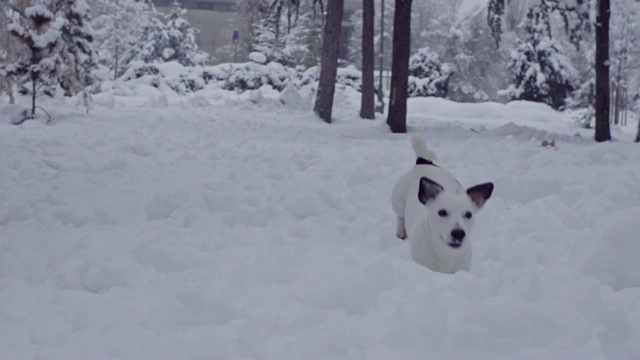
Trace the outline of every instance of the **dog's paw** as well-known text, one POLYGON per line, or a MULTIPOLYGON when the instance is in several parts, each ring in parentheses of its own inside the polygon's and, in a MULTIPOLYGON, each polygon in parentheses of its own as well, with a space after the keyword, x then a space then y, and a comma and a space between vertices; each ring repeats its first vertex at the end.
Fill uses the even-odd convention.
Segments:
POLYGON ((407 235, 405 230, 403 229, 399 229, 396 231, 396 235, 399 239, 404 240, 407 238, 407 235))

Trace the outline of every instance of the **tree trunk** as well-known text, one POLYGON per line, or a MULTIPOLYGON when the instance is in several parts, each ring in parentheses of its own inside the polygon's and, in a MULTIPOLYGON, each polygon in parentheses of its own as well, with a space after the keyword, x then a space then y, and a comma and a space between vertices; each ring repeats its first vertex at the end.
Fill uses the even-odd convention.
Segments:
POLYGON ((314 112, 323 120, 328 123, 331 123, 333 101, 335 89, 341 31, 342 20, 343 16, 344 0, 328 0, 327 13, 323 37, 321 64, 320 76, 318 86, 314 108, 314 112))
POLYGON ((363 0, 363 18, 362 41, 362 69, 361 104, 360 117, 364 119, 374 119, 375 102, 374 79, 374 0, 363 0))
POLYGON ((622 106, 622 100, 621 93, 622 88, 619 84, 620 84, 620 79, 618 79, 618 81, 616 85, 615 86, 614 107, 614 124, 617 125, 621 125, 620 118, 622 106))
POLYGON ((395 6, 393 40, 392 67, 391 82, 387 123, 393 133, 407 133, 406 123, 409 67, 410 47, 410 34, 411 12, 412 0, 396 0, 395 6))
MULTIPOLYGON (((119 64, 119 41, 120 41, 119 37, 121 32, 119 30, 119 26, 120 20, 117 16, 121 13, 119 12, 115 14, 114 18, 115 34, 113 34, 115 37, 115 47, 114 51, 115 55, 114 68, 114 81, 117 80, 118 74, 119 68, 118 70, 119 64)), ((118 0, 115 0, 116 7, 118 7, 118 0)))
POLYGON ((611 140, 610 129, 610 99, 609 48, 609 30, 610 8, 610 0, 598 0, 598 5, 595 30, 596 43, 595 56, 596 88, 595 127, 595 140, 599 142, 611 140))
POLYGON ((32 84, 32 91, 31 96, 32 104, 31 115, 30 119, 35 119, 36 104, 37 90, 37 81, 36 83, 37 77, 32 74, 31 78, 32 84))
POLYGON ((640 142, 640 120, 638 123, 637 133, 636 137, 635 142, 640 142))
POLYGON ((8 89, 9 99, 9 103, 12 105, 14 105, 16 101, 16 99, 13 90, 13 80, 12 80, 9 78, 7 78, 8 89))
POLYGON ((114 81, 117 80, 118 74, 119 57, 118 53, 119 49, 118 50, 118 45, 116 42, 115 49, 115 53, 114 72, 114 81))

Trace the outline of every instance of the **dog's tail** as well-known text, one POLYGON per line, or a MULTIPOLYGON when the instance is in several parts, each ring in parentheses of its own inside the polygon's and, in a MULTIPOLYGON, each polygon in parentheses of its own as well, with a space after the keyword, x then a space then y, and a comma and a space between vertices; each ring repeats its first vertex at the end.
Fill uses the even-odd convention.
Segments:
POLYGON ((414 135, 411 139, 411 144, 417 158, 422 158, 430 162, 434 162, 437 158, 434 152, 428 149, 425 142, 421 137, 414 135))

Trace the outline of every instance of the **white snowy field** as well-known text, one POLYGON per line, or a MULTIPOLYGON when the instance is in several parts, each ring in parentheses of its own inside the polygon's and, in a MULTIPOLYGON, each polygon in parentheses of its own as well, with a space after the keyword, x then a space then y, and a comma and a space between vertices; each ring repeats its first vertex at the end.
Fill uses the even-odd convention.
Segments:
POLYGON ((631 142, 636 124, 611 130, 617 141, 596 145, 590 131, 579 129, 568 117, 539 104, 456 104, 440 99, 412 99, 409 105, 411 134, 421 134, 439 157, 439 164, 454 173, 465 187, 492 180, 497 189, 478 217, 471 241, 474 251, 472 270, 451 275, 434 273, 410 260, 408 244, 395 238, 395 219, 389 202, 394 181, 415 162, 407 134, 390 134, 381 116, 375 121, 359 120, 357 95, 341 89, 336 98, 335 124, 325 125, 308 112, 282 107, 269 91, 240 94, 211 89, 188 96, 164 95, 151 87, 142 86, 96 96, 94 110, 88 116, 72 101, 42 100, 54 119, 50 126, 33 120, 18 126, 0 124, 0 360, 134 359, 138 360, 187 359, 640 359, 640 145, 631 142), (541 141, 554 139, 557 147, 541 147, 541 141))

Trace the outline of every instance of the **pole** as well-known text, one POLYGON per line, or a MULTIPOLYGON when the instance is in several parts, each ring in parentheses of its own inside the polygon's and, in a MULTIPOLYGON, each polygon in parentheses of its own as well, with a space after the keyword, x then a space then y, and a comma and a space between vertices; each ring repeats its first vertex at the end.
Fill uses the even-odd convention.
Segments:
POLYGON ((384 14, 385 4, 384 0, 381 0, 381 5, 380 28, 380 40, 379 63, 379 77, 378 94, 378 98, 379 106, 376 107, 376 112, 384 113, 384 100, 383 77, 384 49, 384 14))
POLYGON ((233 62, 236 63, 237 61, 237 46, 239 42, 240 35, 238 30, 235 30, 233 33, 232 38, 232 42, 234 45, 234 58, 233 62))

